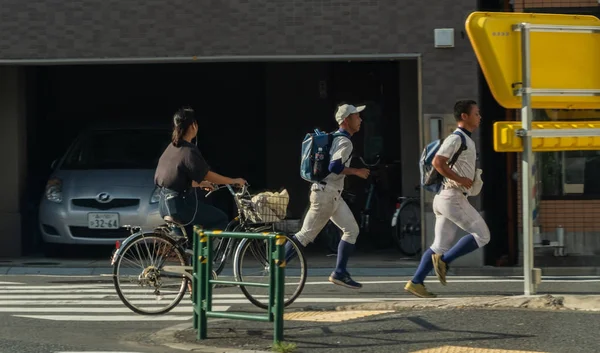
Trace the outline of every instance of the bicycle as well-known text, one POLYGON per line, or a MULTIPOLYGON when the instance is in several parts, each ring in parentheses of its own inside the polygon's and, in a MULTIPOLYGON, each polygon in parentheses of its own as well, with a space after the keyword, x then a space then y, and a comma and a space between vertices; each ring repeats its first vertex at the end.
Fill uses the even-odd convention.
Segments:
MULTIPOLYGON (((184 226, 167 215, 164 219, 166 223, 149 232, 145 232, 138 226, 123 226, 131 231, 131 235, 122 242, 118 242, 111 258, 111 266, 113 266, 113 283, 120 300, 135 313, 146 315, 160 315, 168 312, 179 304, 192 282, 192 261, 193 251, 188 249, 189 239, 184 226), (151 300, 137 302, 146 286, 151 290, 151 300), (166 295, 173 295, 172 299, 166 301, 166 305, 159 306, 164 300, 166 295), (124 266, 130 262, 135 267, 128 271, 124 266), (170 286, 164 283, 171 278, 175 279, 170 286), (120 280, 121 275, 127 276, 129 272, 129 280, 120 280), (135 254, 139 256, 138 261, 131 261, 135 254), (141 308, 142 304, 150 304, 149 308, 141 308), (125 293, 132 289, 131 296, 125 293), (174 261, 170 266, 166 261, 174 261)), ((217 187, 206 196, 227 186, 236 203, 238 214, 234 219, 240 222, 233 231, 254 231, 260 229, 271 232, 273 228, 273 222, 256 223, 256 220, 261 216, 247 189, 247 185, 242 186, 242 192, 235 192, 230 185, 217 187)), ((241 283, 246 275, 244 269, 244 255, 249 251, 258 261, 262 272, 267 272, 267 282, 269 269, 268 252, 268 242, 264 240, 256 240, 242 239, 237 246, 234 258, 234 278, 241 283)), ((300 269, 300 280, 291 296, 284 298, 284 305, 288 306, 294 302, 302 291, 306 280, 306 261, 303 251, 286 235, 295 248, 300 269)), ((264 309, 268 308, 268 295, 262 296, 251 294, 246 286, 238 285, 248 300, 257 306, 264 309)), ((220 271, 213 271, 212 276, 214 280, 223 268, 214 267, 220 271)), ((214 238, 218 248, 224 243, 221 238, 214 238)), ((233 248, 233 243, 229 240, 224 249, 233 248)), ((287 277, 289 273, 286 270, 286 287, 295 285, 289 283, 287 277)), ((214 261, 219 261, 216 255, 214 261)))
MULTIPOLYGON (((373 171, 372 169, 377 168, 380 164, 381 160, 380 155, 376 155, 376 161, 373 163, 367 163, 362 157, 358 157, 362 164, 372 171, 368 179, 367 196, 366 202, 364 207, 361 211, 360 216, 360 225, 359 225, 361 232, 368 233, 370 232, 370 220, 372 208, 372 204, 375 203, 376 209, 380 207, 379 199, 375 192, 375 187, 378 181, 380 171, 378 170, 373 171)), ((375 214, 377 215, 381 213, 380 212, 375 214)))
MULTIPOLYGON (((392 231, 392 237, 397 248, 400 252, 407 256, 415 256, 421 252, 421 223, 420 200, 418 197, 407 197, 401 196, 397 198, 396 209, 391 221, 392 231)), ((419 186, 415 187, 418 191, 419 186)))
POLYGON ((390 219, 389 206, 391 202, 391 198, 387 197, 387 181, 389 169, 393 164, 381 164, 382 158, 378 153, 373 163, 367 163, 361 156, 359 159, 363 165, 370 170, 370 174, 367 180, 367 185, 365 191, 366 197, 364 205, 360 210, 359 217, 359 226, 360 232, 363 236, 359 237, 359 241, 369 239, 365 244, 372 248, 380 248, 378 247, 388 248, 391 244, 391 238, 376 236, 380 234, 387 234, 390 219))

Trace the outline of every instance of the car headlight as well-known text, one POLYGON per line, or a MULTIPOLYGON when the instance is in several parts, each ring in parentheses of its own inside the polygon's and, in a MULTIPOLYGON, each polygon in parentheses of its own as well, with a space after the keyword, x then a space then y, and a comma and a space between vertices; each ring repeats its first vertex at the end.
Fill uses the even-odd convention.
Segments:
POLYGON ((57 203, 61 203, 62 201, 62 182, 61 180, 57 178, 53 178, 48 181, 46 186, 45 195, 46 199, 49 201, 57 203))
POLYGON ((150 198, 150 204, 154 204, 159 202, 160 196, 159 192, 159 188, 155 188, 150 198))

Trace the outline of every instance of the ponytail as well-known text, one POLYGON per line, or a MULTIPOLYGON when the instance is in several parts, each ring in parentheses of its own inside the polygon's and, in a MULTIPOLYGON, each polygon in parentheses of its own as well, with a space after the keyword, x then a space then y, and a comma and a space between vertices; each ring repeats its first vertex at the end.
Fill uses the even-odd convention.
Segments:
POLYGON ((184 135, 185 131, 184 132, 181 125, 175 125, 172 134, 172 143, 175 147, 179 147, 181 141, 184 135))
POLYGON ((194 110, 188 107, 180 108, 174 115, 173 120, 174 125, 172 134, 172 138, 171 142, 175 147, 179 147, 180 143, 188 129, 196 120, 194 116, 194 110))

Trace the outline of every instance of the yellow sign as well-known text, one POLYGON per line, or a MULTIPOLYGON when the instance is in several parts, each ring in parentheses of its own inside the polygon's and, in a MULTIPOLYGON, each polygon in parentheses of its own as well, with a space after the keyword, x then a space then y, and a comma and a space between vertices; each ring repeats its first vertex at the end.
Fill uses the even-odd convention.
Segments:
MULTIPOLYGON (((521 32, 513 30, 513 26, 523 22, 540 25, 589 26, 600 26, 600 20, 595 16, 503 12, 473 12, 468 17, 465 25, 467 33, 484 75, 494 97, 502 107, 513 109, 521 108, 521 96, 515 95, 514 90, 520 88, 521 77, 521 32)), ((531 30, 530 37, 531 78, 532 89, 545 89, 600 90, 600 33, 592 31, 588 33, 563 31, 539 31, 531 30)), ((549 109, 600 109, 600 95, 577 96, 559 95, 547 97, 532 95, 532 108, 549 109)))
POLYGON ((546 113, 549 119, 555 121, 568 120, 591 119, 600 120, 600 109, 592 110, 578 110, 556 109, 547 109, 546 113))
MULTIPOLYGON (((571 137, 532 137, 532 152, 538 152, 562 151, 585 150, 600 150, 600 136, 575 136, 571 137)), ((494 148, 495 152, 523 152, 522 138, 516 135, 516 131, 522 128, 521 122, 517 121, 505 121, 501 122, 495 122, 493 126, 494 148)), ((600 121, 598 122, 532 122, 532 130, 551 129, 557 129, 561 130, 572 129, 600 129, 600 121)))

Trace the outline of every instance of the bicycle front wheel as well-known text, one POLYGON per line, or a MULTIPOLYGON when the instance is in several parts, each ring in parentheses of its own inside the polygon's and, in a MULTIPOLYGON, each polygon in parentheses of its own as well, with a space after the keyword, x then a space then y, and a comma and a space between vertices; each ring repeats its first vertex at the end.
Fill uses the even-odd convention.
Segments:
POLYGON ((113 282, 118 296, 127 307, 136 313, 144 315, 158 315, 166 313, 173 309, 182 299, 187 289, 188 280, 183 274, 166 276, 163 272, 164 266, 186 266, 185 255, 175 241, 168 236, 160 233, 139 234, 129 242, 116 259, 113 268, 113 282))
MULTIPOLYGON (((237 281, 260 283, 268 284, 271 269, 269 265, 268 241, 261 239, 243 239, 236 250, 234 258, 234 274, 237 281)), ((286 307, 292 304, 296 300, 303 290, 307 277, 307 269, 306 260, 303 250, 286 235, 287 241, 292 243, 296 252, 294 257, 286 264, 285 275, 284 306, 286 307)), ((269 288, 257 287, 248 287, 240 285, 240 288, 248 300, 258 307, 264 309, 268 309, 269 297, 269 288)))
POLYGON ((401 204, 396 225, 392 230, 395 243, 399 251, 407 256, 414 256, 421 252, 421 229, 420 206, 419 202, 416 200, 406 200, 401 204))

